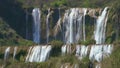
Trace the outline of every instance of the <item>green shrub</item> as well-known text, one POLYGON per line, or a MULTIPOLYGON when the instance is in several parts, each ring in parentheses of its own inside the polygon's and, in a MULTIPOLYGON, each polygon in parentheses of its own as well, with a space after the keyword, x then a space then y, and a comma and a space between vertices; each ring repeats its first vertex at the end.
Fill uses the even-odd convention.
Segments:
POLYGON ((61 47, 63 44, 63 42, 58 40, 54 40, 49 43, 54 47, 61 47))
POLYGON ((67 1, 65 0, 58 0, 53 2, 52 1, 51 6, 56 7, 64 6, 67 5, 67 1))
POLYGON ((52 45, 52 49, 51 54, 53 56, 57 56, 61 55, 61 48, 63 44, 63 42, 62 41, 54 40, 49 43, 52 45))
POLYGON ((107 45, 108 44, 111 44, 112 42, 112 38, 110 37, 109 36, 106 40, 107 45))
POLYGON ((28 52, 24 50, 20 50, 16 55, 16 59, 19 61, 24 61, 25 59, 25 57, 27 53, 28 52))
POLYGON ((91 39, 92 40, 80 41, 79 44, 87 45, 94 44, 97 42, 95 40, 91 39))
POLYGON ((114 50, 110 56, 110 57, 105 58, 101 63, 102 63, 102 67, 100 68, 119 68, 120 66, 120 48, 119 50, 120 47, 118 43, 115 47, 114 45, 114 50))

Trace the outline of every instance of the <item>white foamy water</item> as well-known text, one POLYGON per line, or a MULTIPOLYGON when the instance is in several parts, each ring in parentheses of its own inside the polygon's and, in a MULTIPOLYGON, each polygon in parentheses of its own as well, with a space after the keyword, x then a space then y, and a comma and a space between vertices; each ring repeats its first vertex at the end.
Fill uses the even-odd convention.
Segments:
POLYGON ((33 20, 34 21, 33 26, 33 40, 34 42, 39 44, 40 42, 40 35, 41 27, 40 29, 41 24, 39 23, 41 23, 40 19, 41 21, 40 15, 41 17, 41 13, 39 9, 40 8, 34 8, 32 12, 33 20))
POLYGON ((89 54, 89 59, 92 61, 97 60, 95 61, 100 62, 104 59, 103 58, 107 57, 111 54, 113 49, 113 45, 93 45, 92 47, 91 45, 90 56, 89 54))
POLYGON ((64 42, 67 44, 76 43, 80 40, 84 40, 85 42, 85 17, 87 10, 88 9, 82 8, 84 9, 76 8, 72 8, 68 10, 66 10, 66 11, 63 18, 63 26, 64 30, 61 32, 65 32, 63 33, 65 37, 64 39, 64 42))
POLYGON ((49 58, 50 52, 52 48, 49 44, 48 46, 36 46, 30 47, 28 54, 26 58, 26 62, 44 62, 45 61, 49 58))
POLYGON ((14 47, 13 59, 15 59, 16 53, 17 51, 17 47, 14 47))
POLYGON ((102 51, 102 47, 104 46, 100 45, 94 45, 92 46, 91 47, 91 48, 89 57, 91 61, 94 61, 95 60, 99 62, 102 60, 102 53, 103 55, 102 51))
MULTIPOLYGON (((113 45, 108 44, 104 45, 105 44, 101 45, 103 44, 99 45, 94 45, 90 46, 80 45, 76 45, 76 52, 75 56, 79 58, 77 59, 81 59, 80 60, 88 55, 89 55, 89 59, 92 61, 94 61, 101 62, 104 58, 109 57, 109 56, 112 52, 113 48, 113 45)), ((71 54, 72 52, 72 50, 71 45, 63 45, 61 48, 62 54, 71 54)))
POLYGON ((82 60, 81 59, 87 56, 88 50, 88 46, 82 45, 77 45, 76 48, 76 57, 77 55, 78 59, 82 60))
POLYGON ((10 47, 7 47, 5 51, 4 58, 4 60, 7 60, 9 56, 10 51, 10 47))
POLYGON ((94 39, 96 40, 96 44, 104 44, 105 40, 105 34, 107 21, 107 13, 108 7, 106 7, 102 12, 102 13, 98 18, 96 23, 96 27, 94 33, 94 39))
POLYGON ((85 16, 87 12, 87 8, 83 8, 84 14, 84 15, 83 19, 84 17, 83 22, 83 36, 84 42, 86 40, 86 36, 85 29, 85 16))
POLYGON ((63 45, 61 48, 62 54, 70 54, 72 52, 71 47, 71 45, 63 45))

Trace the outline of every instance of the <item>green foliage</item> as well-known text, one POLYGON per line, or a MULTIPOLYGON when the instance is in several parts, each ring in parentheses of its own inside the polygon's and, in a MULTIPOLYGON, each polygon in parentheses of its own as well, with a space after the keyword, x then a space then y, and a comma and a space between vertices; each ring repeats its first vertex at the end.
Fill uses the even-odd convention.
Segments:
POLYGON ((89 62, 89 60, 90 62, 89 57, 84 57, 82 60, 82 62, 89 62))
POLYGON ((78 60, 75 56, 69 55, 64 57, 63 56, 62 62, 65 63, 71 63, 72 64, 78 62, 78 60))
POLYGON ((120 66, 120 57, 119 59, 120 55, 120 49, 118 48, 120 48, 119 44, 115 46, 114 45, 114 50, 111 56, 110 54, 110 57, 107 57, 107 58, 103 60, 102 64, 102 68, 119 68, 120 66))
POLYGON ((96 41, 92 39, 89 40, 83 41, 78 42, 80 43, 78 44, 87 45, 95 44, 96 41))
POLYGON ((63 44, 63 42, 58 40, 54 40, 49 43, 54 47, 61 47, 63 44))
POLYGON ((50 68, 57 68, 62 67, 60 66, 66 63, 70 63, 71 65, 75 64, 79 64, 79 60, 73 55, 68 55, 64 56, 54 57, 52 57, 47 61, 48 65, 50 62, 50 68), (57 62, 56 63, 56 61, 57 61, 57 62))
POLYGON ((90 1, 91 0, 84 0, 83 5, 85 7, 90 7, 91 6, 90 1))
POLYGON ((65 0, 57 0, 53 2, 52 1, 51 6, 55 7, 66 6, 67 5, 67 1, 65 0))
POLYGON ((18 45, 22 45, 29 46, 36 44, 35 43, 31 41, 23 39, 22 39, 18 41, 18 45))
POLYGON ((25 61, 25 57, 27 53, 27 51, 21 50, 16 54, 16 59, 21 62, 25 61))
POLYGON ((107 37, 105 43, 110 44, 112 43, 112 37, 107 37))
POLYGON ((26 57, 20 56, 20 62, 24 62, 26 60, 24 58, 26 57))
POLYGON ((25 40, 18 35, 8 24, 5 24, 7 23, 0 18, 0 45, 31 45, 34 43, 31 41, 25 40))
POLYGON ((52 49, 51 54, 53 56, 57 56, 61 55, 61 48, 63 44, 63 42, 62 41, 54 40, 49 43, 52 45, 52 49))

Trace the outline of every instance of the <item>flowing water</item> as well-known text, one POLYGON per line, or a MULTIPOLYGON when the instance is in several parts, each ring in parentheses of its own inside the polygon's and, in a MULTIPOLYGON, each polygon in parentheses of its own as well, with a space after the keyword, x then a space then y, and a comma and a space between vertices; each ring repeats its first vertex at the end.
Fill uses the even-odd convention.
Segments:
POLYGON ((50 7, 48 10, 48 14, 46 20, 46 40, 47 38, 46 43, 50 42, 49 41, 49 33, 50 35, 49 28, 50 30, 49 26, 50 28, 49 24, 49 20, 50 16, 52 13, 51 11, 50 13, 50 7))
MULTIPOLYGON (((102 59, 107 57, 112 53, 113 47, 113 45, 108 44, 110 45, 104 45, 100 44, 102 45, 94 45, 90 46, 80 45, 76 45, 76 52, 75 56, 79 58, 77 59, 81 59, 80 60, 88 55, 89 55, 89 59, 92 61, 102 62, 100 61, 104 60, 102 59), (90 50, 89 51, 89 49, 90 49, 90 50)), ((63 54, 67 54, 72 52, 72 50, 71 45, 63 45, 61 49, 62 53, 63 54)))
POLYGON ((76 43, 80 40, 85 40, 85 17, 87 9, 83 8, 84 9, 76 8, 72 8, 68 10, 66 10, 66 11, 63 18, 63 24, 64 32, 63 30, 64 34, 64 38, 65 36, 64 42, 67 44, 76 43))
POLYGON ((17 49, 17 47, 14 47, 13 59, 14 60, 16 55, 17 49))
MULTIPOLYGON (((66 11, 64 15, 63 20, 59 12, 59 19, 55 27, 54 37, 55 36, 56 36, 60 29, 61 31, 64 39, 63 40, 65 43, 66 44, 61 47, 62 54, 71 54, 72 52, 72 46, 68 44, 77 43, 80 41, 85 41, 86 39, 85 27, 86 17, 85 17, 87 13, 88 8, 73 8, 66 10, 66 11), (61 22, 63 24, 63 26, 61 26, 61 22), (62 22, 60 21, 64 21, 62 22)), ((89 57, 90 61, 97 61, 99 63, 105 58, 109 56, 112 52, 113 48, 113 45, 107 45, 103 44, 105 41, 105 34, 107 22, 107 13, 108 7, 106 7, 102 12, 101 14, 97 19, 96 25, 94 33, 94 38, 97 44, 88 46, 82 45, 76 45, 76 51, 75 56, 80 60, 87 56, 89 57), (99 44, 101 45, 96 45, 99 44)), ((42 62, 46 61, 49 57, 52 47, 53 46, 48 45, 42 46, 38 45, 40 46, 31 46, 29 49, 28 53, 26 57, 26 62, 42 62)), ((41 17, 41 13, 39 9, 40 8, 34 8, 32 12, 33 20, 34 21, 33 28, 33 41, 38 44, 40 43, 41 29, 41 20, 40 15, 41 17)), ((50 35, 49 27, 49 23, 50 15, 53 13, 49 10, 51 9, 48 9, 48 13, 46 19, 46 43, 50 42, 49 41, 49 33, 50 35)), ((10 47, 9 47, 5 50, 4 59, 6 61, 9 56, 10 51, 10 47)), ((16 54, 17 50, 17 47, 14 48, 13 59, 15 59, 16 54)), ((95 68, 99 68, 102 66, 99 64, 95 66, 97 67, 95 68)), ((65 68, 68 68, 68 66, 65 66, 65 68)), ((77 66, 73 67, 76 68, 77 68, 77 66)))
POLYGON ((7 47, 4 54, 4 60, 6 61, 8 59, 10 51, 10 47, 7 47))
POLYGON ((50 45, 46 46, 48 45, 44 46, 38 46, 30 47, 28 54, 26 58, 26 62, 41 62, 45 61, 49 58, 50 52, 52 48, 50 45))
POLYGON ((39 9, 40 8, 34 8, 32 12, 33 20, 34 21, 33 28, 33 40, 34 42, 39 44, 40 42, 40 35, 41 27, 40 29, 41 23, 41 19, 40 21, 41 17, 40 19, 41 13, 39 9))
POLYGON ((82 60, 81 59, 87 56, 88 52, 88 46, 83 45, 79 46, 81 45, 77 45, 76 48, 76 57, 77 55, 78 59, 82 60))
POLYGON ((67 54, 71 54, 72 50, 71 49, 71 45, 63 45, 61 48, 62 53, 63 55, 67 53, 67 54))
POLYGON ((100 16, 98 18, 96 23, 96 27, 94 33, 94 39, 96 40, 96 44, 104 44, 105 40, 105 34, 107 21, 107 14, 108 10, 107 12, 108 8, 107 6, 102 12, 100 16))
POLYGON ((84 17, 83 24, 83 32, 84 42, 86 40, 86 36, 85 29, 85 17, 87 12, 87 8, 83 8, 84 12, 84 14, 83 19, 84 17))
POLYGON ((91 48, 89 58, 91 61, 97 60, 95 61, 100 62, 104 59, 102 58, 108 57, 111 53, 113 49, 113 45, 104 45, 100 44, 102 45, 93 45, 91 48))
POLYGON ((58 8, 59 14, 59 18, 54 28, 54 36, 56 40, 56 35, 57 35, 59 31, 61 31, 63 35, 64 32, 62 32, 61 24, 62 22, 61 21, 62 19, 60 13, 60 8, 58 8))

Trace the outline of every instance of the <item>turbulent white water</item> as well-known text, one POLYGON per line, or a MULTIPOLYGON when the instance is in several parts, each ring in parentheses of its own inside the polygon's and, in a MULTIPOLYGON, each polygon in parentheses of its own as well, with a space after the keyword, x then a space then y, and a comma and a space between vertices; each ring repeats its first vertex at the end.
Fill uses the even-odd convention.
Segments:
MULTIPOLYGON (((89 59, 92 61, 95 61, 100 62, 105 58, 109 56, 112 52, 113 48, 113 45, 104 45, 100 44, 102 45, 94 45, 90 46, 80 45, 76 45, 76 52, 75 56, 79 57, 78 58, 79 60, 80 58, 80 60, 88 55, 89 55, 89 59), (89 51, 89 49, 90 49, 90 50, 89 51)), ((62 53, 63 54, 67 54, 72 52, 72 50, 71 45, 63 45, 61 49, 62 53)))
POLYGON ((16 53, 17 51, 17 47, 14 47, 13 59, 15 59, 16 53))
POLYGON ((62 54, 67 54, 65 53, 70 54, 72 52, 71 47, 71 45, 63 45, 61 48, 62 54))
POLYGON ((52 48, 49 44, 48 46, 36 46, 30 47, 28 54, 26 58, 26 62, 41 62, 46 61, 49 57, 50 52, 52 48))
POLYGON ((9 56, 10 51, 10 47, 7 47, 5 51, 4 58, 4 60, 7 60, 9 56))
POLYGON ((103 44, 105 41, 105 34, 107 21, 107 15, 108 11, 107 13, 108 7, 106 7, 102 12, 102 14, 98 17, 95 30, 94 33, 94 37, 96 41, 96 44, 103 44))
POLYGON ((95 61, 96 59, 97 62, 101 62, 103 59, 104 58, 110 55, 113 49, 113 45, 95 45, 91 46, 91 48, 89 58, 91 61, 95 61))
POLYGON ((41 32, 40 28, 41 24, 40 23, 40 18, 41 20, 40 15, 41 17, 41 13, 39 9, 40 8, 34 8, 32 12, 33 20, 34 20, 33 29, 33 40, 34 42, 39 44, 40 42, 40 30, 41 32))
POLYGON ((99 46, 97 45, 93 45, 91 48, 90 54, 89 57, 91 61, 94 61, 95 60, 99 62, 101 61, 103 56, 101 55, 103 55, 102 51, 102 47, 104 46, 100 45, 99 46))
POLYGON ((76 43, 80 40, 85 40, 85 18, 86 13, 87 9, 83 8, 85 9, 76 8, 72 8, 68 10, 67 9, 64 15, 63 22, 63 27, 65 31, 62 31, 66 33, 64 33, 65 35, 64 34, 65 37, 64 42, 68 44, 72 43, 76 43), (83 18, 84 16, 84 20, 83 18), (83 33, 84 35, 82 35, 83 33))
POLYGON ((83 45, 79 46, 81 45, 77 45, 76 48, 76 57, 77 55, 78 59, 82 60, 81 59, 87 56, 88 52, 88 46, 83 45))

